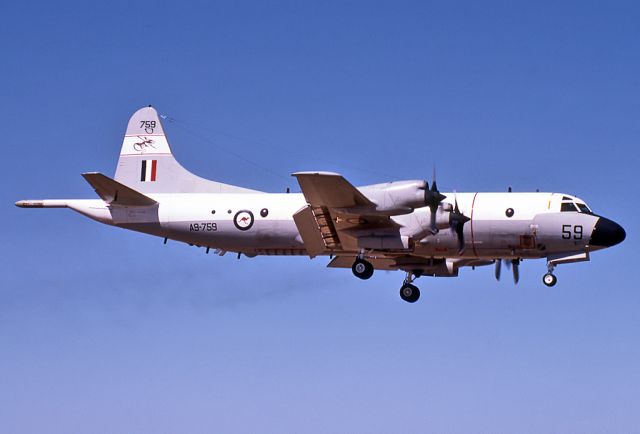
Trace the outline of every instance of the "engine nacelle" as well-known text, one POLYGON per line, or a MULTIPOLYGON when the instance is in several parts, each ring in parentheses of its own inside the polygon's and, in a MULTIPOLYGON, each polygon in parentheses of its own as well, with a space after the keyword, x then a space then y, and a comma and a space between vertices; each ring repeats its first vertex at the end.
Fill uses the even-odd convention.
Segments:
POLYGON ((428 184, 423 180, 411 180, 407 181, 398 181, 361 187, 360 191, 376 205, 376 212, 387 215, 394 215, 407 214, 418 208, 425 207, 425 190, 428 184))
MULTIPOLYGON (((431 227, 431 210, 426 206, 415 211, 412 215, 411 220, 404 222, 405 226, 402 233, 417 241, 429 236, 433 234, 431 227)), ((451 212, 453 208, 451 204, 447 203, 444 203, 437 209, 436 214, 435 225, 437 230, 443 230, 451 228, 451 212)))

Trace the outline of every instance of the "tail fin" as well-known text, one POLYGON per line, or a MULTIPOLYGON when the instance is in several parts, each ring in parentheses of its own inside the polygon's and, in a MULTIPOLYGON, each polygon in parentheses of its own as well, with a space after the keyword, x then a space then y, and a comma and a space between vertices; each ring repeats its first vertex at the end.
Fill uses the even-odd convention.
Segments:
POLYGON ((157 112, 153 107, 149 106, 140 109, 130 118, 122 145, 121 151, 115 175, 115 180, 132 188, 140 193, 252 193, 256 191, 208 180, 197 176, 188 171, 177 162, 172 154, 157 112))

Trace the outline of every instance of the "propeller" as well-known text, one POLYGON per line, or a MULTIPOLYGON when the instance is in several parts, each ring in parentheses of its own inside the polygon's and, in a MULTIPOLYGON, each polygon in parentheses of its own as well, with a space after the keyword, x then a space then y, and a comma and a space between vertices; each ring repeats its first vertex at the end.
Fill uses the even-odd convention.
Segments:
POLYGON ((514 282, 516 285, 519 280, 519 267, 520 259, 505 260, 497 259, 495 261, 496 266, 495 267, 495 274, 496 280, 500 281, 501 273, 501 265, 504 260, 506 267, 512 269, 514 282))
POLYGON ((426 206, 430 208, 431 214, 430 226, 432 234, 436 234, 438 230, 436 226, 436 213, 441 203, 446 197, 438 191, 436 180, 436 171, 434 166, 433 173, 432 183, 430 189, 425 189, 425 202, 426 206))
POLYGON ((520 260, 518 259, 512 259, 511 261, 513 274, 514 284, 517 284, 519 280, 519 266, 520 260))
POLYGON ((459 254, 463 253, 465 244, 464 235, 464 224, 470 220, 470 218, 461 213, 457 201, 457 197, 454 192, 454 207, 450 214, 450 224, 451 230, 457 235, 459 250, 459 254))

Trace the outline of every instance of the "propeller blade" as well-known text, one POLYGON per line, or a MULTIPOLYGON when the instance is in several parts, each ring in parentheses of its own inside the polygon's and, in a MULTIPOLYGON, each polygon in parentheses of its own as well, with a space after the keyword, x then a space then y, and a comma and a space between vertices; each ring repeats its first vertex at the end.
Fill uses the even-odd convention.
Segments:
POLYGON ((436 234, 438 231, 437 227, 436 226, 436 216, 437 208, 436 206, 435 211, 431 206, 430 208, 431 212, 430 219, 430 226, 432 234, 436 234))
POLYGON ((454 192, 454 208, 452 212, 451 210, 451 215, 450 219, 451 223, 451 230, 455 232, 458 240, 459 252, 461 255, 464 251, 465 244, 464 235, 464 224, 471 219, 460 212, 459 206, 457 201, 457 197, 454 192))
POLYGON ((458 250, 459 254, 463 254, 465 245, 464 234, 464 223, 458 223, 456 227, 456 233, 458 240, 458 250))
POLYGON ((512 266, 513 274, 514 284, 517 284, 519 280, 519 259, 514 259, 511 261, 513 268, 512 266))
POLYGON ((438 191, 436 181, 436 168, 434 164, 433 168, 432 179, 432 185, 431 189, 433 192, 437 192, 438 191))
POLYGON ((438 191, 436 180, 436 176, 435 167, 434 167, 432 183, 430 188, 425 189, 424 199, 425 201, 425 205, 429 207, 431 214, 430 225, 432 233, 437 233, 438 231, 436 227, 436 214, 441 202, 447 197, 438 191))
POLYGON ((435 207, 436 209, 440 204, 446 197, 445 195, 441 194, 438 190, 433 188, 434 183, 431 190, 425 190, 425 204, 431 208, 435 207))
POLYGON ((454 192, 454 208, 453 213, 456 217, 457 220, 463 224, 469 221, 471 219, 470 218, 461 213, 458 205, 457 198, 457 197, 454 192))
POLYGON ((496 259, 495 262, 495 276, 497 281, 499 281, 501 276, 501 268, 502 260, 500 259, 496 259))

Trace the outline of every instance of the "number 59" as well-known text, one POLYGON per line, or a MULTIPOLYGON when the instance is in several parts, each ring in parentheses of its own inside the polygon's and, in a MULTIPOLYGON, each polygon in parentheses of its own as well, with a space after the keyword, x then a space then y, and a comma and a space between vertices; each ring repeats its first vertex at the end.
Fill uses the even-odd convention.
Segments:
POLYGON ((583 225, 562 225, 562 239, 572 239, 579 240, 583 238, 583 225))

